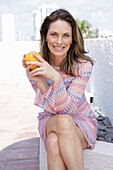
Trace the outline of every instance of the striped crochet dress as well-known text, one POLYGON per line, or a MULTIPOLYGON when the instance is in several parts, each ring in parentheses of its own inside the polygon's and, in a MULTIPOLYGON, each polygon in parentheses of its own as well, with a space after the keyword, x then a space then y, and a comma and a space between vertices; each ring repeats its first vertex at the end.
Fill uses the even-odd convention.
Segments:
POLYGON ((84 94, 85 89, 91 74, 92 70, 92 64, 88 61, 79 65, 79 76, 73 77, 65 74, 58 68, 54 67, 61 75, 62 79, 61 80, 57 85, 53 91, 53 81, 51 80, 46 80, 48 84, 48 90, 44 93, 42 94, 41 90, 37 87, 37 82, 29 78, 29 82, 30 81, 32 86, 36 93, 35 101, 34 104, 39 107, 43 109, 39 114, 38 119, 39 120, 38 129, 41 137, 44 142, 46 148, 46 139, 45 126, 48 119, 56 114, 67 114, 71 115, 74 120, 83 132, 89 144, 89 148, 93 149, 96 139, 97 126, 97 122, 93 113, 88 103, 84 94))

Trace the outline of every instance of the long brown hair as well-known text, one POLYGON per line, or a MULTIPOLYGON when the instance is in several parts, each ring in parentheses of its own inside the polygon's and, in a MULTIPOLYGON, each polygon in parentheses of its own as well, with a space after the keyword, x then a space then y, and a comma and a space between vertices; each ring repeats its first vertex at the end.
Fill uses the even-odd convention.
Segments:
POLYGON ((67 57, 63 60, 60 67, 61 71, 62 71, 67 74, 70 75, 74 76, 79 75, 79 63, 89 61, 93 64, 93 60, 89 57, 85 55, 87 53, 84 48, 84 42, 82 34, 80 29, 72 15, 66 10, 64 9, 58 9, 50 14, 50 15, 45 18, 41 26, 40 32, 41 38, 41 47, 40 52, 43 58, 49 63, 50 63, 50 58, 48 46, 46 40, 46 36, 51 23, 56 21, 60 19, 61 20, 63 20, 67 22, 71 25, 72 31, 72 43, 67 53, 67 57), (75 73, 75 68, 77 68, 77 73, 75 73))

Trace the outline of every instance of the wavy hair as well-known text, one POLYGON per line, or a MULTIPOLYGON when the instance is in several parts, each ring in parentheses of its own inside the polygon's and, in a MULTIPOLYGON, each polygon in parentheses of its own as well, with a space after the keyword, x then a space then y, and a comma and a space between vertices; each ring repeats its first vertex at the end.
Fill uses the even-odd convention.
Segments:
POLYGON ((90 57, 86 56, 86 52, 87 53, 84 48, 84 42, 83 37, 81 31, 74 18, 67 10, 63 9, 58 9, 50 14, 50 15, 45 18, 41 26, 40 32, 41 40, 40 52, 43 58, 49 63, 50 63, 50 54, 46 40, 46 37, 51 23, 52 23, 58 20, 62 20, 68 22, 70 25, 72 29, 72 44, 71 44, 69 49, 67 53, 67 57, 63 60, 60 66, 60 70, 64 72, 66 74, 70 75, 75 76, 79 75, 79 63, 84 62, 90 61, 93 66, 93 61, 90 57), (75 69, 77 69, 77 71, 75 74, 75 69))

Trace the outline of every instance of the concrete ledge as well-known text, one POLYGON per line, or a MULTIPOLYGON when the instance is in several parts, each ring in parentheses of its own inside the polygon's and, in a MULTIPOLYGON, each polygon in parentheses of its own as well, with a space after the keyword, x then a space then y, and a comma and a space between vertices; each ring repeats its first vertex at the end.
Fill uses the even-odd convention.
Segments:
MULTIPOLYGON (((95 149, 91 150, 88 149, 84 151, 84 170, 113 170, 113 144, 99 141, 96 141, 95 149)), ((40 170, 47 170, 47 156, 46 151, 44 145, 44 144, 40 138, 40 166, 39 164, 40 170)))
POLYGON ((95 149, 91 150, 88 149, 84 151, 84 170, 113 170, 113 144, 105 142, 97 141, 96 142, 95 149))
POLYGON ((39 163, 40 161, 39 170, 47 170, 47 153, 45 149, 44 143, 41 139, 40 137, 40 154, 39 159, 40 157, 39 163))

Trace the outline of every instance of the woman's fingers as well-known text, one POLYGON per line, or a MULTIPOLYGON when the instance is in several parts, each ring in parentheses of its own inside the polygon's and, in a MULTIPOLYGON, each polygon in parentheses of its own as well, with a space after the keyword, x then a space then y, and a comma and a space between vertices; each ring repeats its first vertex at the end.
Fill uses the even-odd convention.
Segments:
POLYGON ((39 71, 42 71, 43 69, 39 67, 38 67, 34 69, 29 73, 32 74, 33 74, 39 71))
POLYGON ((25 58, 26 54, 23 55, 22 64, 24 68, 28 67, 26 65, 25 58))
POLYGON ((39 61, 40 62, 42 63, 46 61, 40 56, 35 53, 32 53, 39 61))
POLYGON ((28 65, 26 68, 27 75, 30 74, 31 70, 29 69, 34 65, 28 65))
POLYGON ((25 53, 23 57, 25 58, 26 54, 25 53))
POLYGON ((43 71, 39 71, 37 72, 30 74, 32 73, 28 74, 32 76, 32 77, 39 76, 44 76, 43 71))
POLYGON ((37 68, 33 69, 35 70, 30 71, 30 73, 29 74, 33 76, 42 75, 43 75, 43 69, 39 67, 37 68))
POLYGON ((27 68, 25 69, 30 71, 30 68, 34 65, 29 65, 26 67, 27 68))
POLYGON ((22 64, 25 69, 27 67, 25 62, 25 58, 22 59, 22 64))
POLYGON ((31 65, 35 65, 39 67, 42 65, 40 62, 36 61, 27 61, 26 64, 31 65))

